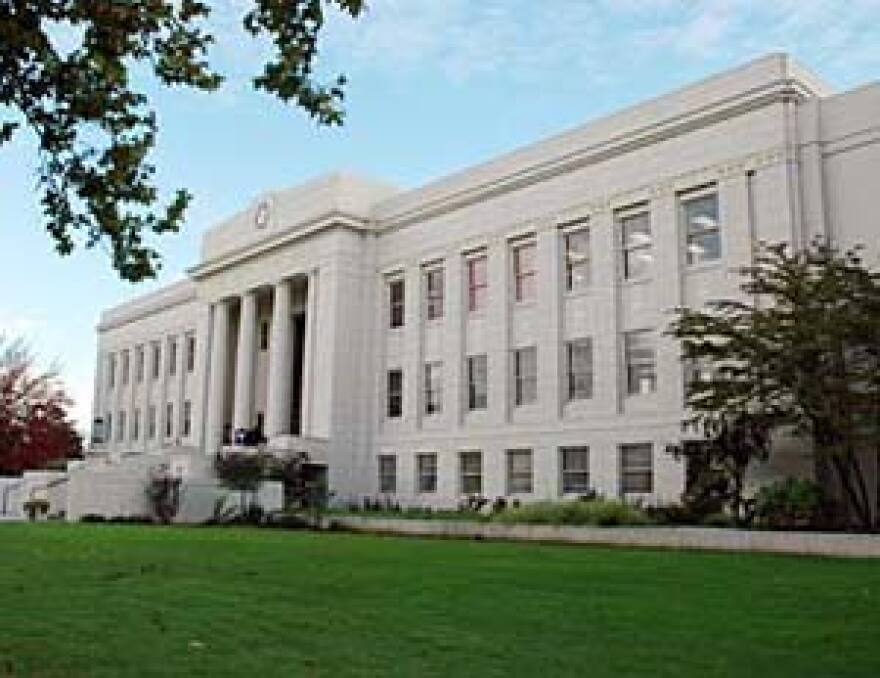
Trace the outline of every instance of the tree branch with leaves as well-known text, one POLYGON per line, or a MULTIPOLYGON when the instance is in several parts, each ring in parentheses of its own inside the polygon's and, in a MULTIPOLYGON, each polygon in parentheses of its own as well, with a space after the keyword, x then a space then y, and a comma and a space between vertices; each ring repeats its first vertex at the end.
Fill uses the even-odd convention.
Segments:
MULTIPOLYGON (((0 0, 0 106, 7 108, 6 119, 0 118, 0 149, 20 128, 29 128, 37 140, 38 154, 37 180, 46 228, 59 254, 68 255, 78 246, 105 246, 119 277, 132 282, 155 276, 162 262, 154 241, 158 236, 179 230, 193 195, 180 188, 166 204, 160 206, 154 166, 148 159, 157 139, 157 117, 146 95, 135 87, 132 76, 150 75, 165 87, 181 86, 208 92, 219 89, 224 78, 209 65, 209 51, 214 39, 207 22, 211 14, 210 3, 193 0, 0 0), (76 38, 73 49, 61 49, 62 36, 76 38)), ((342 125, 345 77, 337 76, 326 83, 315 77, 319 35, 325 24, 327 11, 334 8, 355 19, 364 9, 364 0, 256 0, 242 18, 242 30, 257 40, 268 40, 273 46, 272 57, 252 82, 253 86, 303 110, 320 125, 342 125)))

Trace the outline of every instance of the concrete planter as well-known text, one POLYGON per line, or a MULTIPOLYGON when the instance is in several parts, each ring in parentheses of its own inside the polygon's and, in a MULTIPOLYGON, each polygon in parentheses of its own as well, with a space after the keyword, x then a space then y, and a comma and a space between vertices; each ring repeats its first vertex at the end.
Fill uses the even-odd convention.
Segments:
POLYGON ((431 537, 624 546, 694 550, 770 553, 857 558, 880 558, 880 535, 806 532, 782 532, 696 527, 586 527, 539 525, 509 525, 462 521, 400 519, 353 516, 334 516, 325 519, 327 523, 355 532, 431 537))

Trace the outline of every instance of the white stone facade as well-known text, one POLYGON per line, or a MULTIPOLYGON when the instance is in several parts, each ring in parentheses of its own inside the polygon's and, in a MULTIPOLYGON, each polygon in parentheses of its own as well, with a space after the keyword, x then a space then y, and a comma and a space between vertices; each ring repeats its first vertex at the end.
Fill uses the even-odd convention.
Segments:
POLYGON ((867 246, 869 260, 880 266, 880 229, 873 203, 880 194, 880 84, 838 94, 784 55, 773 55, 416 189, 403 192, 379 183, 339 174, 259 197, 248 209, 205 233, 200 261, 184 281, 106 312, 99 325, 94 408, 98 439, 110 428, 102 462, 125 465, 129 455, 214 455, 230 430, 261 427, 272 450, 306 450, 314 461, 326 463, 331 490, 343 501, 383 495, 402 504, 452 505, 468 494, 550 500, 591 487, 603 494, 675 502, 683 487, 684 470, 665 450, 680 438, 684 376, 676 345, 663 335, 672 308, 736 294, 736 267, 748 263, 758 240, 804 243, 817 234, 867 246))

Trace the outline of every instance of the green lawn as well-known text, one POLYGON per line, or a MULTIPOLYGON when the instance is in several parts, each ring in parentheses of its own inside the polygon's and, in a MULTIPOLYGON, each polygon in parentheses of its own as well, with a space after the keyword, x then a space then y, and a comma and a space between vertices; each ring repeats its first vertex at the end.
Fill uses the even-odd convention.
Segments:
POLYGON ((0 676, 533 676, 880 676, 880 564, 876 562, 747 555, 731 555, 473 542, 413 540, 348 535, 226 529, 66 525, 0 525, 0 676))

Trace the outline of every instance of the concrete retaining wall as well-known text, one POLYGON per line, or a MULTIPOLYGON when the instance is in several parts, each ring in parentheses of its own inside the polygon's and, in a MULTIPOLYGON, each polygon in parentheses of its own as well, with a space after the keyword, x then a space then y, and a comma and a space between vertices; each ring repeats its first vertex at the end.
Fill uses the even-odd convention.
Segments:
POLYGON ((433 537, 545 542, 719 551, 770 553, 859 558, 880 558, 880 535, 803 532, 780 532, 694 527, 582 527, 539 525, 511 525, 458 521, 375 518, 353 516, 335 517, 328 518, 345 529, 357 532, 433 537))

